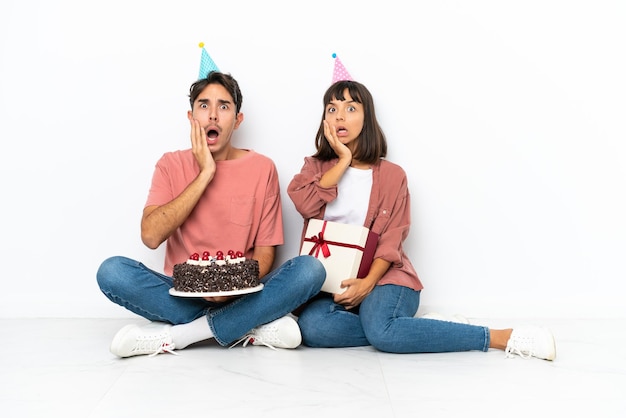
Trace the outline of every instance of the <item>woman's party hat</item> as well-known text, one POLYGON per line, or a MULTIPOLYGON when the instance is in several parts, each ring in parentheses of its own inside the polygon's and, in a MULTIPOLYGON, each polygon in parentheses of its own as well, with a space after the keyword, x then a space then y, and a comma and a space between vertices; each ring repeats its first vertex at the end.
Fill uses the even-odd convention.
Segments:
POLYGON ((339 58, 338 58, 336 53, 333 53, 332 56, 335 59, 332 82, 333 84, 338 81, 342 81, 347 80, 351 81, 353 80, 351 76, 345 68, 343 64, 339 58))
POLYGON ((216 71, 220 72, 217 66, 208 53, 204 47, 204 43, 200 42, 198 47, 202 48, 199 75, 198 79, 203 79, 207 77, 210 72, 216 71))

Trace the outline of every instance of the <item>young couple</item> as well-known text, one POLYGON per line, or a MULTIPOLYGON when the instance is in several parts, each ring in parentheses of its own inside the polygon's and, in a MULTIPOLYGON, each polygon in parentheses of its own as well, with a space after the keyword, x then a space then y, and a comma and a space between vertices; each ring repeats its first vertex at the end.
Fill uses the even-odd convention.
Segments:
POLYGON ((286 190, 307 225, 308 219, 323 219, 368 227, 380 236, 369 274, 361 279, 345 277, 343 294, 319 293, 325 278, 324 266, 313 256, 297 256, 274 269, 276 247, 283 244, 282 210, 277 170, 272 160, 252 150, 236 148, 232 143, 233 135, 243 121, 241 90, 236 80, 230 75, 215 70, 191 85, 189 96, 190 149, 165 153, 157 163, 141 221, 141 239, 152 250, 166 242, 164 274, 148 268, 140 262, 119 255, 105 260, 98 269, 97 280, 101 290, 111 301, 150 321, 147 325, 127 325, 115 334, 109 350, 118 357, 174 352, 201 341, 213 338, 223 347, 242 341, 274 348, 319 347, 349 347, 370 345, 379 350, 394 353, 418 353, 502 350, 509 354, 553 360, 557 354, 551 331, 541 327, 498 329, 441 319, 416 317, 422 285, 402 246, 410 227, 410 195, 404 170, 386 159, 387 141, 376 117, 373 98, 364 84, 351 80, 337 80, 323 95, 323 113, 315 141, 317 153, 305 158, 301 171, 293 177, 286 190), (207 250, 213 253, 224 248, 236 248, 259 262, 263 291, 240 296, 197 298, 171 297, 173 265, 187 259, 191 253, 207 250))

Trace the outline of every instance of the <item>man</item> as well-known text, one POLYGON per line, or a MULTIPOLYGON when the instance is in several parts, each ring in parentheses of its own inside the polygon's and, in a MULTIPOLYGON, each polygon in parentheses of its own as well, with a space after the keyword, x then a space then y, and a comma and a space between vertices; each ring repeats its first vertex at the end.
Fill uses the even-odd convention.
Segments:
POLYGON ((115 335, 110 348, 112 353, 120 357, 170 352, 213 337, 223 347, 237 341, 280 348, 295 348, 302 342, 298 324, 289 313, 318 293, 325 278, 325 269, 318 260, 310 256, 298 256, 272 271, 277 246, 283 244, 282 210, 277 172, 273 161, 255 151, 233 147, 231 142, 233 134, 245 119, 241 111, 242 97, 238 83, 231 75, 214 70, 191 85, 189 96, 191 107, 188 116, 191 128, 191 149, 165 153, 157 163, 141 222, 141 237, 145 245, 154 250, 166 241, 164 274, 149 269, 141 263, 125 257, 115 256, 104 261, 97 272, 97 282, 108 299, 153 322, 145 326, 127 325, 115 335), (265 285, 261 291, 240 296, 201 298, 174 297, 168 293, 173 284, 172 273, 174 264, 184 262, 191 254, 230 249, 243 252, 246 257, 256 259, 259 263, 261 282, 265 285))

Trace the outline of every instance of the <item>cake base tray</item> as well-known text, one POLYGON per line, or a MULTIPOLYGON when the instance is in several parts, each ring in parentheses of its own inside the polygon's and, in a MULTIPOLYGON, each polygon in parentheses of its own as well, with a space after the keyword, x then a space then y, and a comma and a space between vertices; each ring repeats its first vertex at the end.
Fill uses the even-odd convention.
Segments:
POLYGON ((257 292, 261 290, 264 286, 263 284, 259 284, 258 286, 250 288, 229 291, 211 292, 189 292, 177 291, 173 287, 169 289, 170 295, 182 297, 208 297, 229 296, 242 295, 257 292))

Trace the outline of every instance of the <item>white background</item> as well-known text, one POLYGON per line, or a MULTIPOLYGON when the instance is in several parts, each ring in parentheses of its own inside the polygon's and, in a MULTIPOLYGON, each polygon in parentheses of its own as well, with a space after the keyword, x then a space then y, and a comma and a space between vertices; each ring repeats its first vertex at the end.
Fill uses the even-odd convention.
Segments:
POLYGON ((624 317, 623 297, 626 245, 626 78, 626 5, 620 1, 310 1, 84 1, 0 1, 0 109, 1 271, 0 317, 120 317, 132 315, 107 300, 98 289, 94 275, 103 258, 125 254, 160 270, 164 248, 151 252, 139 240, 139 221, 155 162, 166 151, 188 148, 187 91, 198 75, 201 40, 222 71, 233 73, 243 90, 245 121, 234 137, 234 146, 254 149, 273 158, 279 170, 283 196, 286 241, 279 253, 280 262, 297 254, 301 220, 284 190, 312 149, 322 110, 322 95, 332 80, 332 52, 336 52, 352 75, 371 89, 390 148, 388 158, 406 168, 412 199, 413 228, 405 246, 425 286, 420 310, 434 309, 479 317, 624 317))

